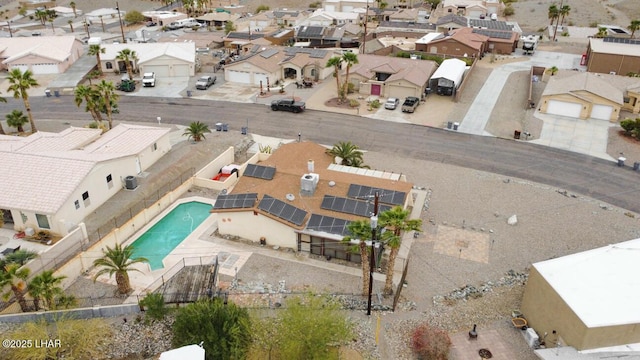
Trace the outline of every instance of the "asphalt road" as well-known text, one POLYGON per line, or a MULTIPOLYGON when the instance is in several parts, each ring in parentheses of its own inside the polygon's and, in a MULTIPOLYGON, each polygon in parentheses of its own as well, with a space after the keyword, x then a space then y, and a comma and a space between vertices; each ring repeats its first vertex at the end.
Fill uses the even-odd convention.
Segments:
MULTIPOLYGON (((264 105, 181 99, 130 97, 123 96, 119 102, 120 113, 113 120, 156 123, 159 115, 164 123, 185 125, 198 120, 208 123, 211 127, 218 122, 228 123, 231 131, 237 131, 248 124, 249 132, 269 136, 285 138, 296 138, 300 132, 303 139, 325 144, 333 144, 339 141, 351 141, 366 150, 385 152, 401 157, 432 161, 490 172, 529 180, 590 197, 638 213, 640 212, 640 173, 633 171, 629 166, 619 167, 613 162, 561 150, 518 141, 465 134, 417 125, 374 120, 356 116, 309 110, 301 114, 274 112, 264 105)), ((71 96, 57 98, 35 97, 30 99, 36 124, 39 119, 84 120, 91 121, 90 115, 75 105, 71 96)), ((9 103, 1 105, 9 111, 15 108, 23 110, 22 102, 8 97, 9 103)))

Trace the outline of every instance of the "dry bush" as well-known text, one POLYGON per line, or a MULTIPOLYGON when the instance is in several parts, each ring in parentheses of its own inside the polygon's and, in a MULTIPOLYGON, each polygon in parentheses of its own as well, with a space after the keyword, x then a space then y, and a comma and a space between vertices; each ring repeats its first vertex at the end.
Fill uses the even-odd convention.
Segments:
POLYGON ((452 343, 447 332, 443 330, 432 327, 427 323, 420 325, 412 332, 411 343, 411 347, 413 351, 420 359, 429 360, 448 360, 450 348, 452 343))

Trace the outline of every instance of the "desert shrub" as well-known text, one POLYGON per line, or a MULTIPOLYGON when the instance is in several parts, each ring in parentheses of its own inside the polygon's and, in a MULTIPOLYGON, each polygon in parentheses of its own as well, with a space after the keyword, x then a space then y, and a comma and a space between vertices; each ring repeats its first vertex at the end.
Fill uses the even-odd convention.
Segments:
POLYGON ((355 85, 352 83, 348 83, 347 86, 347 93, 350 94, 354 93, 355 89, 355 85))
POLYGON ((632 119, 628 118, 621 121, 620 122, 620 126, 622 127, 626 134, 638 138, 638 134, 640 134, 640 118, 632 119))
POLYGON ((512 4, 508 4, 505 8, 503 12, 504 16, 511 16, 515 14, 515 10, 514 9, 511 5, 512 4))
POLYGON ((359 101, 358 101, 355 99, 350 99, 349 101, 349 105, 350 107, 354 107, 354 108, 359 106, 360 105, 359 101))
POLYGON ((322 6, 322 2, 318 1, 315 2, 309 4, 309 6, 310 9, 316 9, 321 7, 322 6))
POLYGON ((594 28, 596 28, 598 26, 598 22, 597 21, 593 21, 589 23, 589 27, 594 28))
POLYGON ((428 323, 424 323, 413 330, 411 338, 411 347, 414 353, 422 359, 429 360, 447 360, 451 345, 451 341, 446 331, 432 327, 428 323))
POLYGON ((261 12, 270 10, 269 6, 263 4, 258 6, 255 13, 256 13, 256 14, 261 12))
POLYGON ((143 298, 139 303, 146 308, 146 315, 147 319, 157 320, 161 320, 168 313, 169 309, 165 307, 164 298, 162 294, 156 293, 150 293, 143 298))
POLYGON ((374 100, 370 103, 370 107, 376 109, 378 109, 381 105, 380 101, 377 99, 375 100, 374 100))

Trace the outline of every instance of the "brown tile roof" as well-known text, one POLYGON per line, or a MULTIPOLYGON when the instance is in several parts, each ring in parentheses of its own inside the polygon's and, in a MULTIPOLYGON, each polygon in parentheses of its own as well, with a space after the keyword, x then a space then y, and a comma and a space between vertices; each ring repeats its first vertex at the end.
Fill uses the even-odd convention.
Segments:
MULTIPOLYGON (((393 74, 388 80, 396 80, 403 79, 412 83, 420 86, 424 85, 435 71, 438 65, 434 62, 429 60, 415 60, 403 58, 362 54, 358 54, 358 64, 353 65, 350 72, 361 76, 368 79, 373 79, 375 72, 381 72, 393 74)), ((347 68, 343 65, 343 72, 347 68)))
POLYGON ((585 72, 579 73, 571 72, 567 72, 560 76, 554 76, 550 77, 549 81, 542 95, 570 94, 577 96, 574 92, 584 90, 608 100, 616 103, 622 105, 623 101, 623 92, 625 88, 627 78, 608 74, 598 74, 585 72))
POLYGON ((464 28, 456 29, 451 31, 448 36, 444 37, 444 38, 431 41, 430 44, 434 44, 451 39, 452 39, 474 49, 478 50, 482 50, 482 45, 488 41, 489 37, 479 34, 473 33, 473 28, 464 28))
MULTIPOLYGON (((230 194, 258 193, 258 201, 253 211, 263 212, 256 207, 265 194, 304 210, 309 213, 303 225, 297 228, 304 228, 311 213, 349 220, 363 219, 360 216, 320 209, 324 195, 331 195, 341 197, 346 197, 350 184, 358 184, 383 189, 405 192, 408 197, 412 187, 411 183, 336 171, 327 169, 332 162, 332 157, 326 154, 326 148, 318 144, 310 142, 293 142, 282 146, 265 161, 259 163, 258 165, 275 167, 276 171, 272 180, 265 180, 246 176, 242 176, 230 194), (319 174, 319 182, 313 195, 300 195, 300 181, 302 176, 308 173, 308 160, 314 160, 314 173, 319 174), (286 194, 293 194, 295 198, 292 202, 286 199, 286 194), (330 180, 334 182, 334 186, 329 185, 330 180)), ((271 217, 290 226, 295 227, 290 223, 272 216, 271 217)), ((216 212, 226 212, 235 210, 216 210, 216 212)))

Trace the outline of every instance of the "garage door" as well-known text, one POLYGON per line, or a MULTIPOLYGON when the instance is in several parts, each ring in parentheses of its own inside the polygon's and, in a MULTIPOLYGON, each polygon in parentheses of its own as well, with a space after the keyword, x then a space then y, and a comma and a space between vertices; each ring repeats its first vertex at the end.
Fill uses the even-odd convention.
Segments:
POLYGON ((550 100, 547 109, 547 113, 557 115, 570 117, 579 118, 582 106, 581 104, 552 100, 550 100))
POLYGON ((250 84, 250 73, 248 72, 236 71, 232 70, 228 71, 228 78, 229 79, 225 78, 225 81, 227 81, 239 83, 250 84))
POLYGON ((254 73, 254 84, 256 85, 260 85, 260 81, 262 81, 262 85, 266 87, 267 85, 267 78, 268 78, 267 74, 259 73, 254 73))
POLYGON ((24 72, 29 69, 28 65, 11 65, 10 67, 11 71, 13 69, 18 69, 22 72, 24 72))
POLYGON ((59 73, 58 65, 54 64, 38 64, 36 65, 32 65, 32 70, 33 74, 55 74, 59 73))
POLYGON ((141 69, 143 73, 150 72, 155 72, 157 78, 158 77, 169 77, 169 69, 168 65, 146 65, 148 66, 141 67, 141 69))
POLYGON ((173 68, 173 76, 180 77, 188 77, 190 76, 189 65, 185 64, 183 65, 174 65, 173 68))
POLYGON ((607 120, 607 121, 611 120, 611 116, 613 112, 613 108, 612 106, 602 105, 593 105, 593 106, 590 117, 596 119, 607 120))
POLYGON ((401 99, 401 100, 407 97, 412 96, 417 96, 416 94, 416 90, 413 88, 404 87, 400 86, 389 86, 388 91, 388 97, 395 97, 401 99))
POLYGON ((480 10, 470 10, 468 16, 470 18, 479 19, 481 15, 485 14, 480 10))

